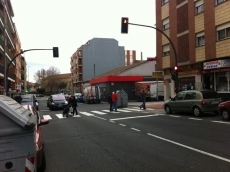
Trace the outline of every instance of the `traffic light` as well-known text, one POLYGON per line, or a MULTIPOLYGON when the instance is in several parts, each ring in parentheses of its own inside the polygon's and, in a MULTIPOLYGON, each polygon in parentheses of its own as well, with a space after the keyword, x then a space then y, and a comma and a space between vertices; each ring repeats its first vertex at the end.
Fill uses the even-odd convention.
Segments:
POLYGON ((171 79, 175 81, 176 80, 175 75, 175 73, 172 73, 171 75, 171 79))
POLYGON ((59 54, 58 47, 53 47, 53 57, 59 57, 59 54))
POLYGON ((174 70, 177 71, 178 69, 177 65, 176 67, 175 65, 174 70))
POLYGON ((128 18, 127 17, 123 17, 121 21, 121 33, 128 33, 128 18))

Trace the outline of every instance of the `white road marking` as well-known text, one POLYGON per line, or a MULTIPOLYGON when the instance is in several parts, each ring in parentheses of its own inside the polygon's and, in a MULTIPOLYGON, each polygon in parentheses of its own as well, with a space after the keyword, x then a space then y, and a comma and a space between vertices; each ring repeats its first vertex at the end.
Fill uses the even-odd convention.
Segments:
POLYGON ((136 131, 141 131, 135 128, 129 128, 136 131))
MULTIPOLYGON (((152 108, 151 108, 147 108, 144 110, 156 110, 152 108)), ((140 111, 140 108, 138 107, 133 107, 131 108, 139 109, 140 111)))
POLYGON ((106 119, 101 117, 95 116, 94 117, 104 120, 108 120, 106 119))
POLYGON ((43 115, 43 119, 50 120, 52 119, 50 115, 43 115))
POLYGON ((122 109, 134 111, 144 111, 142 110, 136 109, 126 108, 122 108, 122 109))
POLYGON ((219 123, 230 124, 229 122, 217 121, 213 121, 211 122, 219 123))
POLYGON ((82 117, 79 115, 75 115, 72 117, 82 117))
POLYGON ((90 111, 93 113, 100 114, 98 115, 103 115, 108 114, 103 112, 97 111, 90 111))
POLYGON ((51 111, 49 110, 45 110, 47 109, 41 110, 39 108, 39 111, 51 111))
POLYGON ((109 110, 101 110, 108 113, 111 111, 109 110))
POLYGON ((118 111, 123 112, 132 112, 127 110, 122 109, 118 109, 118 111))
POLYGON ((168 116, 173 117, 177 117, 178 118, 182 116, 170 115, 168 116))
POLYGON ((114 121, 110 121, 112 123, 116 123, 114 121))
POLYGON ((222 160, 230 163, 230 159, 229 159, 222 157, 206 152, 192 147, 182 144, 179 143, 171 140, 169 140, 165 138, 155 135, 151 134, 152 133, 147 133, 147 135, 157 138, 161 140, 163 140, 167 142, 169 142, 176 145, 186 148, 199 153, 209 156, 214 157, 214 158, 222 160))
POLYGON ((202 120, 204 119, 194 118, 189 118, 187 119, 198 120, 202 120))
POLYGON ((121 124, 118 125, 125 127, 127 125, 121 124))
POLYGON ((95 116, 93 114, 86 112, 78 112, 80 113, 87 116, 95 116))
POLYGON ((59 119, 65 118, 67 117, 63 117, 63 114, 55 114, 59 119))
POLYGON ((156 114, 152 115, 149 115, 141 116, 129 117, 121 118, 109 119, 113 121, 118 120, 130 119, 139 118, 143 118, 147 117, 158 116, 162 114, 156 114))

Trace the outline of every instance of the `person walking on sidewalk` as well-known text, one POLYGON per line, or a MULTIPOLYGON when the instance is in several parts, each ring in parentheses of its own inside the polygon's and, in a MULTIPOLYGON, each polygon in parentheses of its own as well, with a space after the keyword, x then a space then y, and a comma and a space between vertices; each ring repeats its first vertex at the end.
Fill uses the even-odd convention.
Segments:
POLYGON ((113 108, 111 109, 115 109, 115 112, 117 112, 117 106, 118 96, 115 90, 114 93, 112 95, 113 108))
POLYGON ((146 108, 145 103, 146 99, 146 95, 145 90, 142 90, 141 96, 142 102, 141 106, 140 104, 140 110, 142 107, 145 111, 146 108))
POLYGON ((110 112, 113 111, 113 106, 112 108, 113 104, 112 97, 112 92, 108 97, 108 102, 110 105, 110 112))

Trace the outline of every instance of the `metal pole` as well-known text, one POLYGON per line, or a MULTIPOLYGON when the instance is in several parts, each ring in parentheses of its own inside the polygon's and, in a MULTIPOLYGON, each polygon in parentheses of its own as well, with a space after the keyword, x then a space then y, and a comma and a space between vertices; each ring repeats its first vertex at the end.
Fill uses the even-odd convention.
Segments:
MULTIPOLYGON (((168 34, 166 34, 161 30, 155 27, 151 26, 138 24, 133 23, 129 23, 127 24, 139 26, 152 28, 155 29, 160 32, 167 38, 170 43, 172 47, 174 52, 175 62, 175 66, 178 66, 178 60, 176 59, 178 59, 175 47, 171 40, 167 35, 168 34)), ((176 93, 178 93, 179 88, 178 87, 178 79, 176 79, 175 82, 176 93)))
POLYGON ((94 78, 95 76, 95 63, 94 65, 94 78))
POLYGON ((158 78, 155 80, 157 80, 157 84, 156 93, 156 99, 158 102, 158 78))

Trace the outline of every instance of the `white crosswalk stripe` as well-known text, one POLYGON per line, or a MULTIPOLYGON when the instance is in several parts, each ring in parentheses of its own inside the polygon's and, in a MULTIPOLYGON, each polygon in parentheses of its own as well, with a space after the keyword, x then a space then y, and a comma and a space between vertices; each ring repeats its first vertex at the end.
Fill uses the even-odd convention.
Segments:
POLYGON ((108 114, 103 112, 97 111, 90 111, 93 113, 100 114, 98 115, 103 115, 108 114))
POLYGON ((47 119, 48 120, 52 119, 50 115, 43 115, 43 119, 47 119))
POLYGON ((122 108, 126 110, 137 111, 144 111, 142 110, 136 109, 126 108, 122 108))
POLYGON ((118 111, 123 112, 133 112, 131 111, 122 109, 118 109, 118 111))

